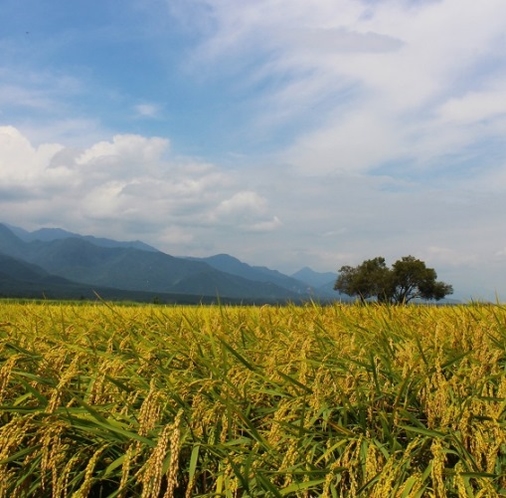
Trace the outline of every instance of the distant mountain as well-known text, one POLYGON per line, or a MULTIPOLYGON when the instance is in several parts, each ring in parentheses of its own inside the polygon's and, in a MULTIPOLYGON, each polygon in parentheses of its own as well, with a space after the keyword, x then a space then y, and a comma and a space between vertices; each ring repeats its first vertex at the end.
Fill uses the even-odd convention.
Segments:
POLYGON ((85 284, 94 287, 102 287, 119 289, 126 291, 216 297, 240 300, 275 301, 297 300, 302 297, 295 292, 267 281, 254 281, 213 268, 205 262, 173 257, 159 251, 149 251, 128 247, 104 247, 91 242, 83 237, 74 237, 54 238, 48 241, 37 239, 25 242, 4 225, 0 224, 0 253, 37 266, 50 274, 61 277, 74 283, 85 284))
MULTIPOLYGON (((58 276, 51 275, 41 268, 0 253, 0 297, 39 299, 50 299, 97 300, 101 299, 156 303, 178 303, 193 304, 217 302, 217 297, 208 296, 196 296, 172 293, 160 293, 137 291, 131 291, 106 287, 94 286, 73 282, 58 276)), ((234 302, 229 297, 229 302, 234 302)))
POLYGON ((5 226, 9 229, 18 237, 25 242, 40 241, 48 242, 56 240, 60 240, 70 238, 80 238, 99 246, 104 247, 122 247, 126 248, 130 247, 136 249, 157 252, 159 251, 155 248, 138 240, 134 241, 118 241, 106 238, 100 238, 89 235, 85 235, 85 236, 58 228, 42 228, 32 232, 27 231, 21 228, 5 224, 5 226))
POLYGON ((290 276, 307 284, 316 287, 327 286, 331 282, 333 286, 337 278, 337 273, 328 272, 322 273, 314 271, 310 267, 305 267, 290 276))
POLYGON ((334 285, 337 278, 337 274, 332 272, 326 272, 322 273, 313 271, 310 267, 306 267, 291 275, 293 277, 305 282, 307 284, 313 286, 317 294, 328 299, 338 299, 341 301, 347 301, 352 300, 349 296, 339 293, 334 290, 334 285))
POLYGON ((101 248, 80 239, 66 239, 61 241, 54 241, 43 251, 39 250, 34 259, 38 264, 52 272, 80 282, 92 283, 125 289, 161 292, 171 292, 240 298, 294 298, 296 295, 276 287, 254 282, 235 276, 228 275, 213 268, 204 262, 192 261, 182 258, 178 258, 159 252, 140 251, 132 248, 101 248))
POLYGON ((20 259, 24 259, 24 247, 25 245, 22 240, 11 231, 8 227, 0 223, 0 253, 3 253, 7 255, 12 255, 20 259))
POLYGON ((260 266, 251 266, 228 254, 220 254, 202 258, 186 258, 195 261, 201 261, 220 271, 258 282, 270 283, 288 290, 302 296, 306 296, 314 294, 314 290, 305 283, 301 281, 283 274, 276 270, 272 270, 266 267, 260 266))
POLYGON ((34 297, 41 298, 45 296, 56 297, 67 297, 78 298, 82 296, 93 297, 92 289, 87 286, 73 282, 59 276, 52 275, 40 267, 12 257, 4 254, 0 254, 0 296, 19 297, 34 297))
POLYGON ((0 253, 0 278, 7 278, 22 281, 42 281, 50 276, 50 274, 41 268, 37 266, 0 253))

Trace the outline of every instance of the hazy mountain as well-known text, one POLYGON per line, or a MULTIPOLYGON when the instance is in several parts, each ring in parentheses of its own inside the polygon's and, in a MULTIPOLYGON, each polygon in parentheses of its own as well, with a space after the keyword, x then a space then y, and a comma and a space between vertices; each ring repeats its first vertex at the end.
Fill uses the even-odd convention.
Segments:
POLYGON ((37 266, 0 253, 0 276, 3 278, 10 277, 8 278, 23 281, 41 281, 49 277, 51 275, 41 268, 37 266))
POLYGON ((14 297, 69 297, 78 298, 82 296, 93 297, 93 290, 87 286, 70 281, 62 277, 53 275, 49 273, 40 267, 12 257, 4 254, 0 254, 0 295, 14 297))
POLYGON ((0 223, 0 253, 3 253, 7 255, 11 255, 20 259, 24 259, 25 253, 25 243, 8 228, 4 225, 0 223))
POLYGON ((322 273, 314 271, 310 267, 305 267, 290 276, 299 280, 311 286, 317 287, 326 286, 331 282, 333 286, 337 277, 337 273, 328 272, 322 273))
POLYGON ((173 292, 204 295, 232 297, 259 298, 294 297, 294 295, 281 288, 276 288, 223 273, 202 262, 178 258, 159 252, 140 251, 132 248, 101 248, 80 239, 66 239, 59 241, 54 241, 43 251, 39 251, 34 260, 38 264, 52 272, 80 282, 92 283, 125 289, 161 292, 173 292))
POLYGON ((103 247, 122 247, 127 248, 129 247, 142 250, 157 252, 157 249, 140 241, 118 241, 106 238, 101 238, 88 235, 82 235, 64 230, 59 228, 42 228, 32 232, 27 231, 21 228, 5 224, 15 235, 25 242, 40 241, 49 242, 54 240, 58 240, 70 238, 81 238, 93 244, 103 247))
MULTIPOLYGON (((70 281, 61 277, 50 274, 38 266, 27 263, 0 253, 0 297, 40 299, 55 299, 96 300, 100 299, 145 302, 176 303, 194 304, 216 302, 216 298, 211 296, 197 296, 169 293, 160 293, 137 291, 133 291, 89 285, 70 281)), ((229 297, 228 301, 232 301, 229 297)))
POLYGON ((276 270, 272 270, 266 267, 260 266, 251 266, 228 254, 220 254, 203 258, 186 258, 195 261, 201 261, 220 271, 245 278, 253 281, 270 283, 289 290, 300 295, 308 295, 315 292, 307 284, 301 281, 283 274, 276 270))
POLYGON ((317 272, 308 267, 305 267, 291 275, 292 277, 304 282, 308 285, 312 286, 316 295, 320 296, 327 299, 333 300, 337 299, 341 301, 349 301, 353 299, 348 296, 340 293, 334 290, 334 285, 337 277, 337 273, 329 272, 317 272))
POLYGON ((159 293, 170 293, 252 300, 297 300, 300 296, 296 293, 269 282, 254 281, 218 270, 203 261, 198 261, 174 257, 160 252, 141 250, 130 247, 103 247, 90 242, 82 237, 72 237, 58 238, 48 241, 39 240, 23 241, 5 226, 0 224, 0 252, 10 256, 38 266, 47 272, 77 283, 98 287, 106 287, 132 291, 159 293))

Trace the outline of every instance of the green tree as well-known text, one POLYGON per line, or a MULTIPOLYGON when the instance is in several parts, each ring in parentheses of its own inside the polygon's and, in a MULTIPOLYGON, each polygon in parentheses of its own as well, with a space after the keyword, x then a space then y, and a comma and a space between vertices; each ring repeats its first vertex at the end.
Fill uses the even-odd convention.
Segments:
POLYGON ((344 266, 339 270, 339 275, 334 285, 334 289, 342 293, 352 296, 357 296, 363 303, 367 298, 375 297, 381 301, 387 300, 391 293, 390 272, 385 263, 385 258, 378 257, 373 259, 365 261, 356 267, 344 266))
POLYGON ((427 300, 439 300, 454 292, 452 286, 443 282, 437 282, 437 272, 432 268, 428 268, 424 262, 412 256, 406 256, 395 262, 392 266, 392 274, 395 285, 393 296, 393 301, 397 303, 407 303, 415 298, 419 298, 427 300))
POLYGON ((366 299, 374 298, 379 302, 405 304, 416 298, 428 300, 439 300, 454 292, 451 285, 437 281, 437 272, 432 268, 428 268, 424 262, 412 256, 406 256, 395 262, 391 269, 387 268, 384 258, 380 257, 365 261, 356 267, 346 266, 341 267, 334 289, 351 296, 356 296, 364 303, 366 299))

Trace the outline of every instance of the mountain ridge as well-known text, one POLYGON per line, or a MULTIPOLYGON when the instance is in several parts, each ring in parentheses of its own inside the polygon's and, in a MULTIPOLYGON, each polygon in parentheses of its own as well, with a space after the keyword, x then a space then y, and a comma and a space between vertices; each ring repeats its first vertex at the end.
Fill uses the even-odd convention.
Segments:
MULTIPOLYGON (((168 294, 214 298, 219 297, 226 299, 273 302, 306 300, 316 295, 314 288, 309 290, 306 284, 274 270, 263 267, 252 267, 229 255, 218 255, 207 258, 184 258, 172 256, 152 248, 153 250, 128 245, 107 239, 109 246, 105 246, 93 237, 82 237, 60 229, 38 230, 33 236, 21 238, 5 225, 0 223, 0 253, 36 266, 55 278, 62 278, 61 285, 74 285, 116 289, 120 291, 168 294), (235 265, 235 271, 223 271, 223 266, 235 265), (50 240, 41 240, 40 234, 50 240)), ((38 283, 34 277, 32 284, 38 283)), ((17 233, 23 234, 22 228, 17 233)))
POLYGON ((253 266, 243 262, 236 258, 228 254, 221 253, 216 255, 201 258, 191 257, 187 257, 187 259, 204 262, 216 269, 251 280, 261 282, 268 282, 288 289, 300 295, 309 294, 315 290, 309 288, 305 283, 283 274, 276 270, 272 270, 264 266, 253 266))
POLYGON ((131 247, 143 250, 158 252, 156 248, 139 240, 131 241, 119 241, 107 238, 100 237, 96 237, 92 235, 83 235, 65 230, 60 228, 50 228, 44 227, 34 231, 30 232, 20 227, 14 226, 4 223, 4 225, 23 241, 30 242, 39 240, 45 242, 62 239, 71 238, 80 238, 88 241, 96 245, 104 247, 131 247))

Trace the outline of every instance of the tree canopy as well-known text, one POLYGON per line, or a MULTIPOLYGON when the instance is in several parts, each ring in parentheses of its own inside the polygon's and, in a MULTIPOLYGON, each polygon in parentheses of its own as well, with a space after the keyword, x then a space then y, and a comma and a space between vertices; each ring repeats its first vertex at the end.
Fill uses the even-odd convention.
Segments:
POLYGON ((387 268, 384 257, 378 257, 365 261, 356 267, 344 266, 339 270, 339 274, 334 286, 335 290, 348 295, 357 297, 363 302, 373 297, 379 302, 405 304, 417 298, 428 300, 439 300, 453 293, 452 285, 437 281, 437 272, 432 268, 428 268, 424 262, 412 256, 405 256, 393 264, 391 268, 387 268))

